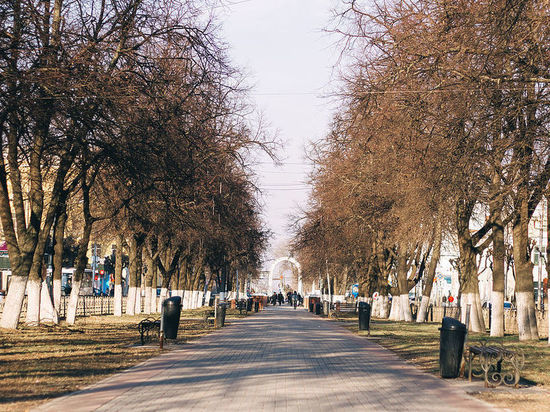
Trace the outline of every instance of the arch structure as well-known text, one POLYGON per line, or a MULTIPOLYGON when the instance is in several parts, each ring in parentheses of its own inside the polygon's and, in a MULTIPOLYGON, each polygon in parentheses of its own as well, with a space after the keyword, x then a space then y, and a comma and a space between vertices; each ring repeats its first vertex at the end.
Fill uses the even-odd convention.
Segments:
POLYGON ((293 265, 297 268, 298 272, 298 293, 303 295, 302 277, 301 270, 301 265, 297 260, 292 257, 281 257, 276 260, 271 267, 269 274, 269 292, 272 292, 273 288, 273 275, 276 268, 279 264, 286 261, 293 265))

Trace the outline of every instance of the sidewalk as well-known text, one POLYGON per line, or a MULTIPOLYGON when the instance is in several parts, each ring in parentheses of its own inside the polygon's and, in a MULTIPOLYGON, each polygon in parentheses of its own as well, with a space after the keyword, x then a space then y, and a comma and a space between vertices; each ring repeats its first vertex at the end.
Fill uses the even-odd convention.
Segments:
POLYGON ((367 339, 356 336, 336 324, 322 320, 299 308, 295 310, 287 306, 271 307, 260 313, 200 339, 179 349, 164 354, 79 392, 55 400, 36 409, 42 411, 98 411, 209 410, 275 410, 326 411, 330 410, 407 411, 491 411, 496 409, 469 396, 458 387, 421 371, 399 359, 396 355, 367 339))

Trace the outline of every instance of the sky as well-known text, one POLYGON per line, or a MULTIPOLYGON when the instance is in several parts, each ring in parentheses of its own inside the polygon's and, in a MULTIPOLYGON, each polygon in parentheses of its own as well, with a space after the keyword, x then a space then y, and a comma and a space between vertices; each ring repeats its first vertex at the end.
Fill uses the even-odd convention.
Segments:
POLYGON ((331 9, 336 0, 228 0, 232 4, 220 11, 219 17, 223 25, 223 34, 230 47, 229 55, 235 65, 242 68, 250 75, 249 82, 253 87, 252 96, 271 132, 276 132, 283 145, 278 154, 283 164, 278 167, 264 155, 256 169, 263 195, 265 223, 273 233, 272 244, 275 248, 291 238, 292 234, 288 228, 291 216, 306 208, 309 189, 307 182, 312 162, 306 158, 306 149, 310 142, 319 140, 327 134, 332 114, 330 100, 325 97, 334 88, 333 69, 337 56, 334 45, 334 38, 322 30, 330 23, 331 9))

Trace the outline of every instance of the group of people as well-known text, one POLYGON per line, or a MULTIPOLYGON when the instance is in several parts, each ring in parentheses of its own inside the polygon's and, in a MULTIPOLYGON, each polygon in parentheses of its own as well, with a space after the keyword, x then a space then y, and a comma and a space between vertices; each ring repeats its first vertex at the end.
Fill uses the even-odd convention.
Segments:
POLYGON ((272 305, 276 305, 277 303, 280 305, 284 304, 285 302, 294 307, 299 306, 303 304, 303 297, 298 293, 296 291, 292 292, 289 291, 286 296, 286 300, 284 295, 280 292, 278 293, 274 292, 270 299, 272 305))

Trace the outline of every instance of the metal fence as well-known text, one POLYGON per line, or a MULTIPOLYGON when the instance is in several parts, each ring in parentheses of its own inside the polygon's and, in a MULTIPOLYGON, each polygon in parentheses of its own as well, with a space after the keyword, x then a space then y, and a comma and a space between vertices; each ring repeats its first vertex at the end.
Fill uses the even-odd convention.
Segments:
MULTIPOLYGON (((436 322, 440 323, 445 316, 460 319, 461 315, 461 307, 430 306, 427 320, 430 322, 436 322)), ((516 309, 504 309, 504 329, 505 333, 518 334, 517 313, 516 309)), ((540 337, 548 336, 548 311, 538 310, 536 312, 538 330, 540 337)), ((489 308, 483 308, 482 311, 486 327, 490 328, 491 322, 491 314, 489 308)), ((413 305, 413 313, 416 313, 417 307, 413 305)))
MULTIPOLYGON (((81 317, 84 316, 109 315, 114 314, 114 297, 94 296, 79 296, 76 315, 81 317)), ((59 317, 62 319, 66 317, 67 309, 69 302, 69 296, 62 296, 59 313, 59 317)), ((21 314, 21 317, 26 317, 27 309, 27 297, 25 297, 23 303, 21 314)), ((125 313, 127 297, 123 297, 122 302, 122 312, 125 313)), ((145 299, 141 298, 141 312, 143 312, 145 308, 145 299)), ((158 301, 159 297, 154 297, 155 300, 154 305, 154 312, 158 306, 158 301)), ((0 302, 0 314, 3 310, 4 302, 0 302)))

